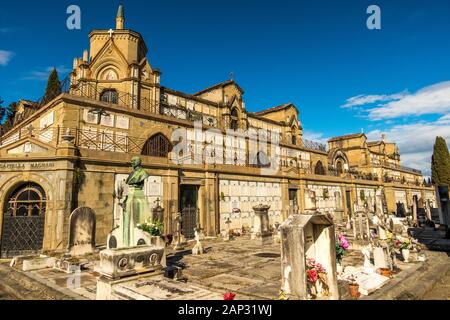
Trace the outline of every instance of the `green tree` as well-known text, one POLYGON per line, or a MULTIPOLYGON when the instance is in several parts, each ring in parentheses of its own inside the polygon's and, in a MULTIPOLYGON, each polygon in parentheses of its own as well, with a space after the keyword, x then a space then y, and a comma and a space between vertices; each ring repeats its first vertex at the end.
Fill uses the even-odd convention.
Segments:
POLYGON ((4 116, 5 116, 6 112, 5 108, 3 106, 4 101, 0 98, 0 125, 2 124, 4 116))
POLYGON ((57 71, 55 67, 50 74, 48 80, 45 95, 43 101, 44 104, 51 101, 52 100, 56 97, 61 94, 62 90, 61 87, 61 83, 59 79, 57 71))
POLYGON ((435 142, 433 155, 432 158, 432 180, 433 184, 438 185, 450 185, 450 156, 447 144, 443 137, 437 137, 435 142))

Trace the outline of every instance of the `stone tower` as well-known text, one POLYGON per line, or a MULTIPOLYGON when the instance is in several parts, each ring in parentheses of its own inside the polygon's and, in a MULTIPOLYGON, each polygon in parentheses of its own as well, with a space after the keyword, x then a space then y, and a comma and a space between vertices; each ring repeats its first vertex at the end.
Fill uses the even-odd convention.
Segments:
POLYGON ((125 20, 124 13, 123 4, 119 5, 118 11, 116 19, 116 30, 123 30, 124 28, 124 24, 125 20))

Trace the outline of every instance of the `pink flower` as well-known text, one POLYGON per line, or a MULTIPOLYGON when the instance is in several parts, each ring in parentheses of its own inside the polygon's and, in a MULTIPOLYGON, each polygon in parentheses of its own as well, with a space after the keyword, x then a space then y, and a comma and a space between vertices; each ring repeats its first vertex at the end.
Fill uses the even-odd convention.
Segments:
POLYGON ((235 299, 236 295, 237 294, 230 293, 226 293, 225 295, 224 293, 223 299, 224 297, 224 301, 233 301, 235 299))
POLYGON ((311 283, 316 283, 318 279, 318 274, 316 270, 312 269, 313 270, 307 270, 308 280, 311 283))
POLYGON ((339 237, 339 241, 340 245, 344 250, 348 250, 350 246, 348 242, 348 241, 344 235, 340 235, 339 237))

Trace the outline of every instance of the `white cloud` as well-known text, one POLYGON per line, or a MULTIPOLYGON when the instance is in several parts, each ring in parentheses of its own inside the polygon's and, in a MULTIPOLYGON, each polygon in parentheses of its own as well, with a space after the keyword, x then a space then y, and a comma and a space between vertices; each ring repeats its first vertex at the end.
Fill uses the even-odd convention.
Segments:
MULTIPOLYGON (((54 67, 47 67, 45 68, 39 69, 31 71, 22 79, 24 80, 30 80, 47 81, 50 74, 54 67)), ((64 75, 72 71, 72 70, 62 65, 57 67, 56 68, 59 76, 64 75)))
POLYGON ((405 125, 398 125, 383 131, 379 130, 374 130, 368 133, 367 136, 369 140, 379 140, 382 133, 386 133, 388 141, 396 142, 400 150, 402 165, 422 170, 424 175, 429 176, 431 168, 431 158, 436 137, 441 136, 445 138, 448 143, 450 143, 450 115, 446 115, 434 122, 426 122, 424 121, 413 124, 405 125))
POLYGON ((4 66, 8 65, 10 61, 14 54, 13 52, 8 51, 0 50, 0 66, 4 66))
POLYGON ((341 107, 344 108, 351 108, 371 104, 378 102, 385 102, 395 100, 399 100, 405 97, 405 96, 409 94, 405 90, 404 92, 391 95, 361 95, 347 99, 346 104, 341 107))
POLYGON ((422 89, 413 94, 406 92, 399 93, 391 95, 361 95, 348 99, 346 104, 342 107, 348 108, 353 107, 365 107, 369 120, 381 120, 398 118, 408 116, 419 116, 429 114, 437 114, 444 115, 450 112, 450 81, 446 81, 422 89), (374 106, 377 102, 379 104, 374 106))
POLYGON ((3 27, 1 28, 0 29, 0 34, 4 34, 9 33, 13 30, 11 28, 3 27))
POLYGON ((320 132, 317 132, 305 130, 303 133, 303 139, 321 143, 327 145, 328 138, 324 137, 324 134, 320 132))

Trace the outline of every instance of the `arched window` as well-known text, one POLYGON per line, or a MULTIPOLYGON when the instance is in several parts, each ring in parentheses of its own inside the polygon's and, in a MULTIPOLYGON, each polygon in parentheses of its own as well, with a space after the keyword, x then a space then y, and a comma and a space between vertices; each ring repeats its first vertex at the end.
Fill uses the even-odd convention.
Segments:
POLYGON ((297 144, 297 128, 294 126, 292 126, 291 131, 292 135, 291 140, 292 144, 295 145, 297 144))
POLYGON ((116 90, 112 89, 107 89, 109 90, 104 90, 101 95, 100 97, 100 101, 114 104, 118 104, 118 94, 116 90))
POLYGON ((231 112, 231 119, 230 128, 233 130, 238 130, 239 124, 239 116, 238 111, 235 107, 231 112))
POLYGON ((337 160, 339 161, 336 162, 336 170, 338 175, 344 174, 343 173, 343 165, 342 161, 337 160))
POLYGON ((163 134, 160 133, 153 136, 149 139, 147 141, 144 146, 142 153, 142 155, 157 157, 163 158, 167 158, 173 147, 171 143, 163 134))
POLYGON ((325 169, 321 161, 318 161, 316 164, 314 172, 317 175, 325 175, 325 169))
POLYGON ((257 153, 256 161, 257 163, 257 167, 262 168, 266 168, 271 166, 270 161, 267 155, 262 151, 261 151, 257 153))
POLYGON ((34 183, 23 183, 13 190, 8 197, 4 207, 3 220, 3 230, 0 248, 1 257, 9 257, 21 255, 42 250, 43 244, 45 222, 46 206, 46 194, 42 187, 34 183))
POLYGON ((45 213, 45 205, 46 201, 45 194, 44 190, 39 185, 30 183, 31 184, 26 184, 19 187, 11 194, 10 199, 8 203, 8 215, 12 217, 34 217, 39 216, 45 213))

